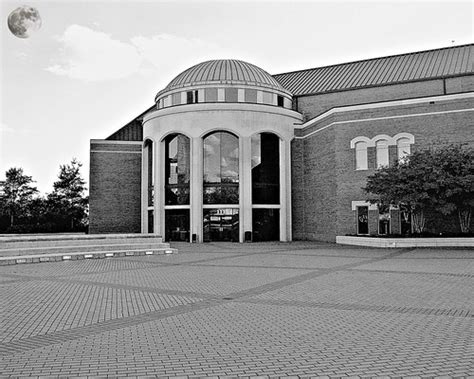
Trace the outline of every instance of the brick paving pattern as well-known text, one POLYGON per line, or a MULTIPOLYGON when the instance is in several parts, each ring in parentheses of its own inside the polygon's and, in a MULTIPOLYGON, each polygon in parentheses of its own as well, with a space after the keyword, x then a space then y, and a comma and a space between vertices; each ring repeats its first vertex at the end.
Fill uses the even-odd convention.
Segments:
POLYGON ((0 266, 0 376, 107 377, 155 376, 164 377, 218 377, 222 376, 263 377, 371 377, 375 376, 398 377, 474 377, 474 252, 464 249, 406 249, 384 250, 299 242, 295 243, 174 245, 180 250, 178 254, 0 266))

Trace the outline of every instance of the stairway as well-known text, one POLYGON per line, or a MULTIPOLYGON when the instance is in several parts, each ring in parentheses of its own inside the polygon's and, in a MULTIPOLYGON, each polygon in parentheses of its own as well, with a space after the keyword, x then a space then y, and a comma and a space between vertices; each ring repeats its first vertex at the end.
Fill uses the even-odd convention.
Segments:
POLYGON ((172 249, 168 243, 164 243, 161 236, 153 234, 99 234, 95 235, 71 234, 51 235, 0 235, 0 265, 70 260, 87 259, 93 259, 156 254, 169 254, 176 253, 177 249, 172 249))

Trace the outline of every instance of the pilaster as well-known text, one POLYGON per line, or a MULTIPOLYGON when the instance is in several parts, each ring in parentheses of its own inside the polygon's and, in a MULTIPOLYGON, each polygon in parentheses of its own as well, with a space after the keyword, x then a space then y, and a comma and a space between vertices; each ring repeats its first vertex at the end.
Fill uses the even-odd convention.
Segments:
POLYGON ((191 242, 192 240, 192 235, 196 234, 196 242, 203 242, 202 228, 203 220, 203 212, 202 208, 203 202, 203 141, 201 137, 193 137, 191 141, 191 177, 190 190, 191 194, 190 199, 190 218, 191 242))

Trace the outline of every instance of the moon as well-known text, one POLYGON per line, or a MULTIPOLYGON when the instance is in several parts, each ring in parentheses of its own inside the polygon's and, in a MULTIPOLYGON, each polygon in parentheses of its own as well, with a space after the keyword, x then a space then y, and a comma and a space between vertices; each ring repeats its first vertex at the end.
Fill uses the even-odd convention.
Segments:
POLYGON ((13 10, 8 17, 8 26, 13 35, 19 38, 28 38, 33 33, 40 29, 42 22, 40 15, 37 9, 33 7, 28 6, 24 5, 13 10))

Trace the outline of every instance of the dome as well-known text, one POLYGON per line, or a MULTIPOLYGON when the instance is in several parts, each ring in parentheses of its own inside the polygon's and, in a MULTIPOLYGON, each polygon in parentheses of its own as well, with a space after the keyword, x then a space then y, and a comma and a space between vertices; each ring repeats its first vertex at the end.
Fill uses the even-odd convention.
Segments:
POLYGON ((166 92, 186 87, 213 84, 231 84, 250 85, 272 89, 288 93, 269 73, 254 65, 243 61, 230 59, 223 59, 221 60, 212 60, 200 63, 186 70, 177 76, 162 90, 157 95, 157 97, 166 92))

